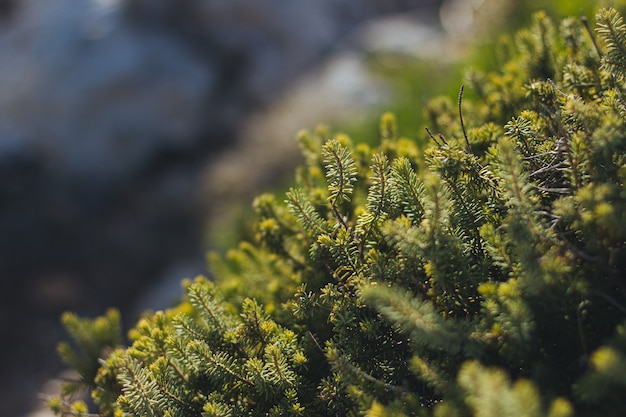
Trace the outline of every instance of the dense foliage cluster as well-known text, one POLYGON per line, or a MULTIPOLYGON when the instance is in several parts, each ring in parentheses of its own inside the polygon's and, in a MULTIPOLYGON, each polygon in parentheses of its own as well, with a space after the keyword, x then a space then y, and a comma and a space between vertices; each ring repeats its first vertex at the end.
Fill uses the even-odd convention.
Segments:
MULTIPOLYGON (((295 185, 284 198, 266 194, 255 199, 257 241, 242 244, 224 257, 211 256, 214 280, 200 278, 186 284, 187 300, 171 310, 148 315, 130 332, 131 346, 120 346, 119 318, 114 312, 93 322, 66 314, 64 321, 77 342, 75 349, 63 344, 61 353, 80 374, 102 416, 485 416, 620 416, 626 408, 626 168, 626 26, 617 11, 608 8, 596 16, 597 39, 585 20, 567 19, 557 27, 542 13, 535 15, 532 27, 519 33, 512 43, 504 45, 500 72, 470 72, 456 102, 446 98, 435 99, 426 108, 430 123, 425 143, 397 137, 393 115, 381 117, 381 143, 375 149, 323 130, 298 134, 306 164, 298 170, 295 185)), ((65 393, 50 403, 59 416, 86 413, 83 402, 70 402, 77 385, 69 384, 65 393)))

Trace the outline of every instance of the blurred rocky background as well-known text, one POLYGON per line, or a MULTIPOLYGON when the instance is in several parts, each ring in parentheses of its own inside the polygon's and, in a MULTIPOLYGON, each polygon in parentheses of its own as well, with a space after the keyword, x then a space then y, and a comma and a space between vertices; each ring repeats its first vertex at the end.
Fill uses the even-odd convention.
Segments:
POLYGON ((439 21, 438 0, 0 0, 0 376, 0 400, 3 416, 22 416, 37 408, 42 384, 61 369, 53 348, 63 335, 57 321, 62 311, 72 310, 84 315, 97 315, 115 305, 131 321, 142 308, 161 308, 179 295, 178 280, 205 272, 206 230, 216 226, 233 206, 225 203, 253 195, 291 171, 298 157, 292 139, 297 129, 331 121, 337 113, 349 114, 382 105, 389 97, 389 89, 367 70, 367 57, 378 48, 437 56, 446 48, 439 21))

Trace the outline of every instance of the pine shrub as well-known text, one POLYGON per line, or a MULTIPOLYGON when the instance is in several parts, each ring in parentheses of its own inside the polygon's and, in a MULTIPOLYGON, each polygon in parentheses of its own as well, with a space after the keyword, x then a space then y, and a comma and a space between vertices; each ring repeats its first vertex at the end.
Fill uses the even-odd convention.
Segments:
POLYGON ((542 13, 534 15, 532 26, 502 48, 504 61, 496 72, 470 72, 456 102, 443 97, 428 104, 430 129, 415 140, 397 137, 394 116, 385 113, 380 120, 380 144, 374 148, 322 129, 297 135, 305 162, 297 171, 294 187, 284 196, 263 195, 254 200, 256 241, 243 243, 223 256, 209 257, 214 277, 185 282, 186 300, 168 311, 146 315, 129 333, 129 346, 123 346, 118 315, 113 312, 94 321, 67 314, 63 319, 75 343, 61 345, 62 356, 82 376, 50 403, 58 415, 83 415, 88 407, 71 397, 81 386, 88 388, 101 416, 529 416, 621 416, 626 408, 626 82, 626 24, 616 10, 604 9, 597 14, 595 34, 584 19, 566 19, 558 27, 542 13))

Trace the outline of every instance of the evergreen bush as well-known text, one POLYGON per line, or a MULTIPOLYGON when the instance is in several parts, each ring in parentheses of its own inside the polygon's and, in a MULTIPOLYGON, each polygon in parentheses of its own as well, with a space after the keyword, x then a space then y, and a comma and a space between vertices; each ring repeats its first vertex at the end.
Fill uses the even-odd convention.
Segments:
POLYGON ((626 95, 626 24, 614 9, 603 9, 596 15, 596 37, 584 19, 567 19, 557 27, 542 12, 535 15, 531 27, 504 46, 501 69, 490 73, 470 72, 456 102, 446 98, 435 99, 427 108, 431 128, 418 141, 397 137, 394 116, 385 113, 380 122, 381 143, 374 148, 322 129, 297 135, 306 162, 296 173, 296 185, 283 197, 266 194, 254 200, 256 241, 242 243, 223 257, 210 257, 214 279, 199 278, 185 283, 187 298, 171 310, 146 315, 129 333, 130 345, 123 347, 118 313, 112 312, 93 321, 66 314, 63 320, 76 344, 61 344, 60 354, 82 376, 49 404, 61 416, 86 414, 88 406, 71 398, 81 387, 87 387, 102 416, 533 416, 621 416, 626 408, 626 95), (474 99, 463 99, 464 90, 471 91, 474 99))

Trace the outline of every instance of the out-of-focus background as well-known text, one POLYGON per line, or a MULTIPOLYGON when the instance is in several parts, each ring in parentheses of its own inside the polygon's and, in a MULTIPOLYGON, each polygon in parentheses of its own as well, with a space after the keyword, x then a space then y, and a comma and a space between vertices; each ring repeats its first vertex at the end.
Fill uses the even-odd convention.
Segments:
POLYGON ((61 370, 54 347, 63 334, 58 324, 59 314, 68 309, 87 315, 101 314, 108 306, 118 306, 129 321, 145 308, 162 308, 179 296, 179 280, 206 272, 205 255, 212 216, 228 217, 235 208, 234 196, 249 200, 253 193, 292 170, 295 152, 288 148, 297 129, 327 119, 318 112, 333 101, 334 110, 356 110, 382 102, 386 94, 382 87, 371 83, 361 64, 368 37, 355 34, 361 24, 371 19, 404 13, 409 36, 433 36, 415 22, 435 25, 439 0, 33 0, 0 0, 0 376, 0 415, 21 416, 37 407, 38 395, 45 381, 61 370), (261 137, 250 131, 253 117, 262 125, 261 115, 304 83, 307 76, 311 95, 336 89, 337 99, 321 95, 307 98, 315 108, 300 108, 306 119, 282 121, 288 128, 260 126, 266 133, 285 137, 261 137), (244 136, 255 137, 256 152, 241 160, 236 149, 247 147, 244 136), (340 49, 351 50, 347 56, 328 61, 340 49), (323 65, 328 74, 318 76, 323 65))
POLYGON ((467 0, 0 0, 0 376, 0 413, 4 416, 42 415, 40 394, 46 392, 46 383, 63 369, 55 354, 55 345, 64 335, 58 323, 61 312, 71 310, 87 316, 101 314, 108 306, 118 306, 129 325, 143 310, 165 308, 180 296, 179 280, 206 273, 205 252, 236 241, 239 216, 255 194, 285 185, 300 157, 293 137, 299 128, 313 128, 320 122, 341 126, 358 134, 376 136, 376 116, 372 125, 361 121, 402 101, 414 103, 414 108, 399 110, 410 130, 421 117, 423 102, 434 94, 458 90, 463 77, 454 64, 484 27, 501 23, 521 1, 467 0), (453 74, 459 79, 439 92, 436 81, 453 74), (422 89, 404 88, 415 79, 422 89))

